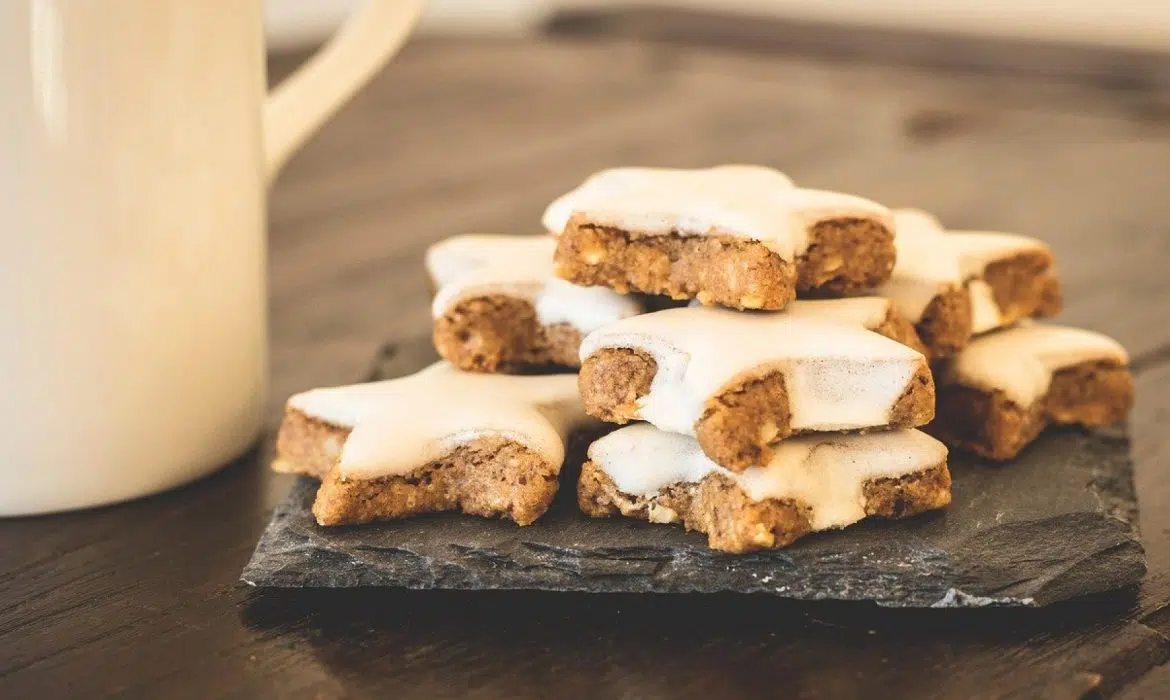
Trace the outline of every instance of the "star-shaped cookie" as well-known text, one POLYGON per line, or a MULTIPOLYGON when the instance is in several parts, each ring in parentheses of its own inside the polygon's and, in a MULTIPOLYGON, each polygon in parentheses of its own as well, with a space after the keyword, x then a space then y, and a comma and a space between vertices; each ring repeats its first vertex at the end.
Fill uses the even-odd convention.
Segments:
POLYGON ((556 274, 576 284, 607 286, 622 292, 635 291, 746 309, 779 309, 793 299, 798 289, 843 292, 875 286, 888 278, 894 259, 892 214, 886 208, 862 197, 796 187, 786 175, 764 166, 726 165, 707 169, 619 168, 600 172, 549 205, 542 220, 547 230, 559 236, 556 258, 556 274))
POLYGON ((1025 321, 1016 326, 979 336, 957 354, 937 365, 938 416, 927 429, 952 447, 965 449, 990 459, 1007 460, 1014 458, 1050 424, 1098 427, 1124 420, 1134 402, 1134 386, 1126 352, 1120 344, 1105 335, 1087 330, 1025 321))
POLYGON ((321 525, 351 524, 398 518, 420 513, 456 510, 487 517, 502 515, 526 526, 540 517, 552 502, 569 432, 588 422, 580 402, 575 375, 510 376, 462 372, 442 361, 412 376, 386 381, 313 390, 290 397, 278 437, 274 470, 312 476, 322 480, 312 511, 321 525))
POLYGON ((738 312, 722 308, 695 306, 667 310, 626 319, 590 334, 582 344, 580 388, 587 412, 611 423, 643 419, 666 431, 695 436, 705 453, 716 463, 735 472, 769 461, 774 443, 795 433, 917 427, 931 420, 934 410, 934 384, 923 353, 874 331, 913 341, 913 334, 904 322, 890 321, 890 303, 882 298, 796 302, 783 312, 738 312))
POLYGON ((870 516, 900 518, 944 507, 951 502, 951 479, 947 464, 947 449, 942 443, 915 429, 858 434, 815 434, 789 439, 778 445, 768 462, 736 474, 713 463, 692 437, 662 431, 648 424, 638 424, 615 431, 592 444, 578 484, 578 504, 582 511, 596 518, 619 514, 660 523, 679 523, 706 534, 711 548, 736 553, 786 546, 810 532, 846 527, 870 516))
POLYGON ((436 293, 432 306, 434 343, 440 355, 461 369, 472 371, 510 371, 551 365, 578 367, 578 349, 584 335, 606 324, 640 313, 644 309, 641 301, 602 287, 579 287, 552 275, 555 241, 546 236, 470 234, 451 237, 429 248, 424 261, 436 293))
POLYGON ((974 335, 1009 325, 1023 318, 1051 316, 1059 312, 1061 305, 1061 291, 1051 252, 1043 242, 1026 236, 988 231, 946 231, 935 217, 919 210, 906 209, 895 211, 897 259, 891 278, 875 292, 894 301, 902 314, 913 322, 932 356, 942 357, 962 349, 974 335))

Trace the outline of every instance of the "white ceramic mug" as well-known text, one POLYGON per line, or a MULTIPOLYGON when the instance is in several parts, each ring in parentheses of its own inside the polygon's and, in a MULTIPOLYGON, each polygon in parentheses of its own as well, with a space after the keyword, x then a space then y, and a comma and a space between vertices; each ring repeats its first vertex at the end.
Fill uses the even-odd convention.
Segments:
POLYGON ((369 0, 323 50, 272 95, 266 95, 261 0, 1 0, 0 5, 0 216, 4 245, 0 260, 0 425, 1 516, 34 514, 110 503, 156 492, 197 478, 232 460, 254 441, 262 424, 266 380, 265 189, 288 156, 401 46, 419 15, 423 0, 369 0))

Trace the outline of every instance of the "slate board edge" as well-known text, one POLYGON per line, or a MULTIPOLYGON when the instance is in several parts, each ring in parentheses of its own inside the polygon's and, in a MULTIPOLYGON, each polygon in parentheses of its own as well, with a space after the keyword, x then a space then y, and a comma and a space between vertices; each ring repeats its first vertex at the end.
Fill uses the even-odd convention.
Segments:
MULTIPOLYGON (((1116 540, 1097 553, 1094 563, 1100 568, 1111 572, 1113 580, 1096 587, 1080 587, 1075 595, 1063 595, 1056 593, 1066 581, 1059 576, 1030 597, 999 597, 988 591, 977 592, 963 591, 961 585, 955 589, 955 600, 967 600, 968 604, 952 605, 947 600, 934 607, 982 607, 990 605, 1020 607, 1043 607, 1056 603, 1135 586, 1144 578, 1147 568, 1144 548, 1140 540, 1139 519, 1140 509, 1135 485, 1131 443, 1128 422, 1097 430, 1083 431, 1073 428, 1064 429, 1079 432, 1083 437, 1082 448, 1074 454, 1077 459, 1088 460, 1092 477, 1084 487, 1096 498, 1103 512, 1083 515, 1089 519, 1101 521, 1107 531, 1115 526, 1117 533, 1116 540)), ((1036 522, 1037 530, 1059 531, 1059 526, 1050 519, 1036 522)))

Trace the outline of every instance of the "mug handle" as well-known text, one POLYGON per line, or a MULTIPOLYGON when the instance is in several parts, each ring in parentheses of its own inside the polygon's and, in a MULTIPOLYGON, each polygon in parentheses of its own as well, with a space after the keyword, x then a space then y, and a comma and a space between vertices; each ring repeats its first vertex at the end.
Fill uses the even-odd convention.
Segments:
POLYGON ((344 24, 320 51, 270 93, 265 102, 263 119, 267 181, 271 183, 294 152, 374 75, 404 43, 421 14, 425 0, 368 0, 344 24))

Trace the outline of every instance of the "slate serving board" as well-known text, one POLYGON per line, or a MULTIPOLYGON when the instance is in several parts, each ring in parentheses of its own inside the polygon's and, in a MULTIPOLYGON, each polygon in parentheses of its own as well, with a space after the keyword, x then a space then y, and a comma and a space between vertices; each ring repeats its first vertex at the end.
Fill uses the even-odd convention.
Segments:
MULTIPOLYGON (((330 587, 387 586, 420 589, 534 589, 558 591, 692 593, 727 591, 768 594, 797 599, 865 600, 892 607, 1037 606, 1135 584, 1145 575, 1145 554, 1136 536, 1137 511, 1127 433, 1122 425, 1103 431, 1050 430, 1011 465, 994 465, 956 452, 951 455, 954 501, 947 510, 903 521, 870 521, 836 532, 811 535, 787 549, 747 555, 727 555, 707 549, 704 535, 623 518, 589 519, 575 509, 572 485, 585 445, 573 445, 556 503, 540 521, 523 529, 508 522, 445 514, 361 527, 320 528, 309 513, 316 483, 302 478, 275 512, 241 578, 250 585, 272 587, 330 587)), ((387 346, 369 379, 409 374, 435 358, 426 342, 387 346)))

